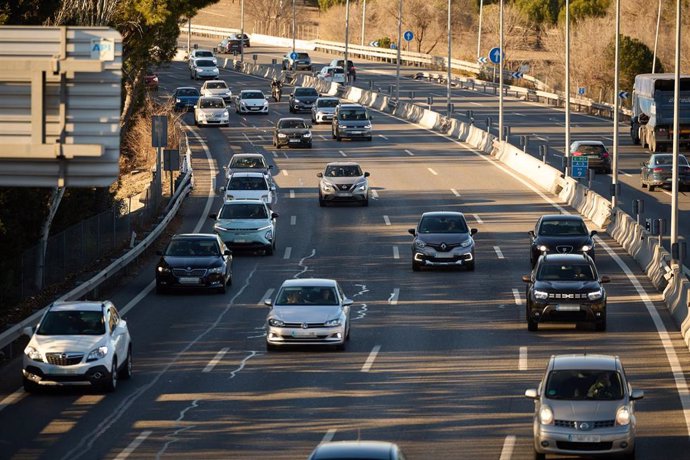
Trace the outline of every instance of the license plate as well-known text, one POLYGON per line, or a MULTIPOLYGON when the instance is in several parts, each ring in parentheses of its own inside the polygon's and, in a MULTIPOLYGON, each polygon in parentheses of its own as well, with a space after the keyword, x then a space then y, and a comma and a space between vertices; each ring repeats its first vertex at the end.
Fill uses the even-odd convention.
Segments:
POLYGON ((200 282, 200 278, 196 277, 180 277, 179 279, 179 283, 182 284, 199 284, 200 282))
POLYGON ((363 132, 359 131, 352 131, 351 134, 360 134, 363 132))
POLYGON ((290 138, 289 143, 298 143, 301 141, 298 139, 291 139, 290 138))
POLYGON ((348 197, 353 196, 350 193, 346 192, 339 192, 335 195, 341 197, 348 197))
POLYGON ((437 253, 436 256, 438 258, 449 259, 454 257, 455 256, 451 253, 437 253))
POLYGON ((560 304, 555 308, 559 311, 580 311, 580 306, 576 304, 560 304))
POLYGON ((292 330, 290 335, 293 337, 315 337, 317 332, 313 331, 305 330, 301 329, 294 329, 296 330, 292 330))
POLYGON ((568 437, 569 441, 579 442, 596 443, 600 442, 600 436, 592 435, 579 435, 575 434, 577 435, 569 435, 568 437))

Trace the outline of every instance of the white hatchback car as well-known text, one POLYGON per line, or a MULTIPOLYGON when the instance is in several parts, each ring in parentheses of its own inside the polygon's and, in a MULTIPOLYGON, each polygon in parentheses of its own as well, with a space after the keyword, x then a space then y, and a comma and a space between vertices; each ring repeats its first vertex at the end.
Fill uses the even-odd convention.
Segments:
POLYGON ((214 65, 217 65, 217 59, 213 51, 201 49, 193 49, 189 56, 189 63, 190 69, 194 59, 203 58, 209 59, 213 61, 214 65))
POLYGON ((200 97, 194 107, 194 115, 195 125, 199 126, 204 125, 218 125, 229 126, 229 114, 223 99, 219 97, 206 97, 200 97))
POLYGON ((36 328, 27 327, 22 331, 31 338, 24 351, 22 372, 24 389, 28 392, 34 392, 42 386, 55 385, 89 385, 99 387, 107 391, 115 391, 119 378, 128 379, 132 376, 132 342, 126 321, 121 318, 114 305, 109 301, 76 301, 72 302, 56 302, 49 306, 36 328))
POLYGON ((268 114, 269 104, 263 92, 259 90, 242 90, 235 101, 235 109, 237 113, 255 113, 268 114))
POLYGON ((244 200, 248 199, 255 200, 260 200, 271 206, 273 202, 274 198, 275 185, 273 185, 263 172, 239 172, 231 175, 226 186, 221 188, 225 200, 244 200))
POLYGON ((202 79, 207 79, 216 80, 219 76, 219 69, 212 59, 208 58, 198 58, 190 60, 190 78, 195 80, 202 79))
POLYGON ((334 82, 344 84, 346 79, 343 67, 338 67, 324 66, 316 75, 316 77, 327 82, 334 82))
POLYGON ((202 96, 212 96, 221 97, 227 105, 232 102, 232 92, 227 85, 225 81, 221 80, 207 80, 202 86, 200 92, 202 96))

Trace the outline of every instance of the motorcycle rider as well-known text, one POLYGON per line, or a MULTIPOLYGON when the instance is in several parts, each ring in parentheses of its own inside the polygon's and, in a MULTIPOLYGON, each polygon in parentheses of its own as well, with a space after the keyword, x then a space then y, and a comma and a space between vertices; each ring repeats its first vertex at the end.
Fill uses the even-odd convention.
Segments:
POLYGON ((272 93, 273 96, 277 103, 279 101, 282 95, 282 82, 276 77, 274 77, 271 83, 272 93))

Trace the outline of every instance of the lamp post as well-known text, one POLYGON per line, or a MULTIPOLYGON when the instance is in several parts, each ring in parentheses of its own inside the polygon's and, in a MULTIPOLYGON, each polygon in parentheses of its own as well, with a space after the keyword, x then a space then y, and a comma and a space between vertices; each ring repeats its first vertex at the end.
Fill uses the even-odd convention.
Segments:
POLYGON ((349 30, 349 0, 346 0, 346 7, 345 30, 345 40, 344 59, 344 63, 343 68, 345 75, 345 85, 349 84, 349 78, 348 55, 349 30))
POLYGON ((570 0, 566 0, 565 27, 565 80, 565 149, 564 149, 566 161, 565 170, 565 178, 570 174, 570 121, 570 0))
POLYGON ((451 48, 452 44, 451 25, 451 0, 448 0, 447 28, 448 42, 448 50, 447 73, 447 115, 450 119, 451 115, 451 48))
MULTIPOLYGON (((670 232, 672 253, 675 255, 680 255, 680 249, 673 251, 673 247, 678 247, 678 168, 679 141, 680 91, 681 40, 681 0, 677 0, 676 11, 675 69, 674 76, 674 111, 673 134, 673 161, 672 184, 671 221, 671 225, 670 232)), ((674 256, 674 263, 679 262, 674 256)))
POLYGON ((661 0, 659 0, 658 3, 658 9, 656 29, 654 47, 653 56, 652 73, 655 73, 656 61, 657 50, 658 42, 659 30, 660 26, 661 8, 662 7, 661 0))
MULTIPOLYGON (((295 6, 295 0, 292 0, 292 53, 294 53, 296 48, 295 43, 296 39, 296 35, 295 23, 296 19, 295 6)), ((293 68, 294 66, 294 61, 293 63, 293 68)))
POLYGON ((499 128, 498 139, 500 143, 503 139, 503 83, 504 57, 504 37, 503 22, 504 4, 504 0, 500 0, 499 15, 499 128))
POLYGON ((241 0, 241 21, 240 42, 240 60, 243 64, 244 60, 244 0, 241 0))
POLYGON ((364 46, 365 34, 365 29, 366 9, 366 0, 363 1, 362 14, 361 37, 361 41, 359 45, 364 46))
POLYGON ((477 58, 478 60, 481 54, 481 33, 482 29, 483 7, 483 0, 480 0, 479 22, 478 27, 477 48, 477 58))
POLYGON ((403 4, 402 0, 399 0, 399 7, 398 30, 398 37, 396 49, 397 49, 396 75, 396 102, 399 101, 400 74, 401 49, 402 29, 402 20, 403 4))
POLYGON ((618 194, 618 172, 617 168, 619 149, 619 107, 620 103, 619 92, 619 64, 620 8, 620 0, 616 0, 615 15, 615 38, 614 69, 614 103, 613 126, 613 151, 611 197, 612 208, 617 207, 619 199, 618 194))

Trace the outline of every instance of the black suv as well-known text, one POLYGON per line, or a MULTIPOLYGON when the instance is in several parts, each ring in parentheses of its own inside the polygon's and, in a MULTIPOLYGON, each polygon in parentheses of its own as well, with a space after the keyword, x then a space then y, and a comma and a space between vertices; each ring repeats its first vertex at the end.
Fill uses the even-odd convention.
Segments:
POLYGON ((529 331, 536 331, 540 322, 591 322, 595 324, 595 329, 603 332, 606 328, 606 313, 607 297, 602 284, 610 281, 608 276, 599 276, 594 261, 585 254, 546 254, 541 256, 531 274, 521 277, 527 285, 526 296, 526 318, 529 331))
POLYGON ((289 101, 288 101, 290 113, 296 113, 302 111, 311 111, 313 105, 319 95, 315 88, 309 87, 295 87, 289 97, 289 101))
POLYGON ((531 265, 533 268, 542 253, 556 253, 560 254, 579 253, 587 253, 593 260, 595 257, 593 236, 597 234, 596 230, 589 232, 581 216, 556 214, 558 215, 544 215, 537 222, 534 230, 529 231, 531 243, 530 248, 530 259, 531 265))

